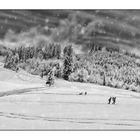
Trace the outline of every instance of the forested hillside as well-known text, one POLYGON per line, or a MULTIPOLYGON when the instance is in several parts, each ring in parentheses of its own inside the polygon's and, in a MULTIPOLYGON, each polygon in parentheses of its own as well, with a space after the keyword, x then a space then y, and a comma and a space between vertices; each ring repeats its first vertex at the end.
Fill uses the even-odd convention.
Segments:
POLYGON ((3 62, 5 63, 4 67, 16 71, 21 68, 32 74, 41 76, 42 78, 51 74, 56 77, 71 81, 86 82, 119 88, 129 89, 135 91, 140 91, 140 58, 139 54, 140 28, 140 11, 136 10, 25 10, 27 11, 19 10, 4 10, 0 12, 0 29, 1 27, 0 55, 4 58, 3 62))

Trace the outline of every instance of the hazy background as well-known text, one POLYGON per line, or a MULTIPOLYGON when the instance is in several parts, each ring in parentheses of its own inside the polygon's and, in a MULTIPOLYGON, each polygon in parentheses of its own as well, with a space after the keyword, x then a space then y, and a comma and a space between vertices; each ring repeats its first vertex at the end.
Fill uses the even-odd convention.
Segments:
MULTIPOLYGON (((0 10, 0 37, 8 42, 13 43, 17 42, 22 39, 22 42, 27 37, 29 41, 29 37, 33 39, 37 36, 41 35, 49 40, 52 40, 56 42, 70 42, 82 46, 84 50, 92 46, 91 44, 108 47, 124 50, 130 50, 135 53, 139 55, 140 40, 139 42, 140 34, 140 10, 0 10)), ((9 47, 13 44, 8 45, 9 47)))

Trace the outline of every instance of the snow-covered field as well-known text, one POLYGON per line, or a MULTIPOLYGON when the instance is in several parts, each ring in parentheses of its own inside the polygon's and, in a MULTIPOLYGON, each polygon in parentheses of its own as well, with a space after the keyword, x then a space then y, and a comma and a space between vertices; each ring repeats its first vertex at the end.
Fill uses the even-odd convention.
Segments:
POLYGON ((47 130, 115 130, 133 130, 140 129, 140 98, 139 93, 136 93, 124 90, 106 87, 90 84, 69 82, 61 80, 56 80, 56 84, 52 87, 47 87, 44 85, 44 81, 37 77, 26 74, 22 71, 18 73, 13 72, 1 68, 0 71, 0 121, 0 130, 10 129, 11 130, 47 130), (110 96, 117 96, 117 103, 114 105, 108 105, 107 101, 110 96), (88 91, 88 95, 79 95, 78 96, 79 92, 88 91))

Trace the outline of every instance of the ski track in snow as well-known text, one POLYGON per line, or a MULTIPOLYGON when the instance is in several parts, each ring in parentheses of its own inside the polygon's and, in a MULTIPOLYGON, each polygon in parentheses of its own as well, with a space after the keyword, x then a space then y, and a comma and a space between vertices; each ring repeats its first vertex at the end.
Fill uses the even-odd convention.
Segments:
MULTIPOLYGON (((20 104, 34 104, 39 103, 43 105, 43 104, 47 106, 56 106, 60 104, 60 105, 65 106, 70 105, 75 106, 79 105, 84 107, 87 106, 102 106, 106 109, 108 105, 104 102, 102 102, 102 98, 109 96, 102 93, 98 94, 91 94, 87 96, 82 96, 70 94, 58 93, 44 93, 44 88, 32 88, 30 89, 25 89, 17 90, 9 92, 5 92, 1 98, 0 103, 20 104), (26 94, 36 95, 38 96, 43 95, 48 97, 45 98, 50 98, 52 97, 57 99, 58 97, 59 99, 60 100, 52 101, 48 101, 50 100, 45 101, 29 100, 31 99, 25 100, 19 100, 19 96, 21 96, 22 99, 22 95, 25 96, 26 94), (100 103, 98 100, 93 102, 89 100, 85 101, 82 99, 87 98, 87 99, 91 98, 91 97, 96 99, 97 98, 101 98, 101 99, 100 103), (13 100, 4 100, 8 97, 12 97, 13 100), (42 94, 40 93, 35 93, 38 89, 38 91, 42 90, 43 91, 42 94), (74 102, 72 99, 68 100, 69 99, 65 100, 65 98, 72 98, 70 97, 74 98, 74 102), (18 99, 14 98, 15 95, 18 96, 18 99), (64 99, 63 101, 63 97, 64 95, 64 99), (7 95, 12 95, 10 96, 7 95)), ((101 116, 99 117, 74 117, 65 117, 65 112, 63 116, 64 117, 58 117, 54 115, 50 116, 45 115, 43 116, 34 114, 24 113, 15 113, 10 111, 8 112, 4 112, 0 111, 0 118, 4 117, 8 119, 14 119, 15 122, 17 120, 15 119, 20 119, 22 123, 22 120, 35 121, 44 121, 51 122, 56 123, 54 122, 61 123, 65 123, 68 125, 69 123, 73 125, 78 124, 85 124, 89 126, 94 124, 99 125, 106 126, 104 125, 113 126, 115 129, 115 126, 125 126, 127 130, 128 126, 130 129, 132 126, 138 128, 140 128, 140 118, 138 119, 128 119, 122 118, 122 119, 115 117, 117 118, 105 118, 101 116)), ((139 100, 139 96, 138 98, 135 97, 122 95, 122 96, 118 97, 121 99, 134 100, 139 100)), ((125 104, 121 104, 123 103, 115 105, 114 106, 117 107, 125 106, 125 104)), ((94 127, 93 125, 93 129, 97 129, 94 127)), ((112 106, 113 108, 113 105, 111 105, 112 106)))

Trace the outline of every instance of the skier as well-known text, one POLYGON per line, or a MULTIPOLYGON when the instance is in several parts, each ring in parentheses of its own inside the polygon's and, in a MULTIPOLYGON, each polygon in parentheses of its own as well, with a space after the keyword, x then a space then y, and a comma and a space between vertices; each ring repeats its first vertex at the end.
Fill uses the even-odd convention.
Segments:
POLYGON ((112 104, 115 104, 116 102, 116 97, 114 97, 112 98, 113 102, 112 104))
POLYGON ((112 99, 112 98, 111 96, 108 100, 108 104, 110 104, 112 99))

